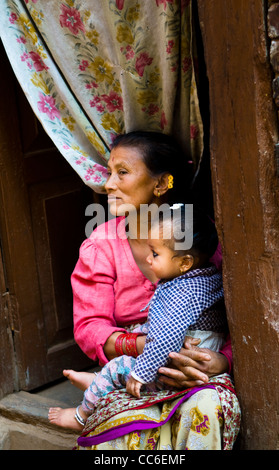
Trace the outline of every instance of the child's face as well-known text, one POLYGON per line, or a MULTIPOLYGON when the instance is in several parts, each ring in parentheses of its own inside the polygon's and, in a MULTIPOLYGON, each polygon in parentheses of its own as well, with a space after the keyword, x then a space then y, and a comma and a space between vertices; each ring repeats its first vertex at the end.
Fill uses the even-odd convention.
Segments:
POLYGON ((183 264, 183 258, 175 255, 174 251, 165 245, 161 239, 149 239, 148 242, 151 252, 146 259, 150 266, 152 270, 159 279, 172 279, 181 275, 181 268, 183 264))

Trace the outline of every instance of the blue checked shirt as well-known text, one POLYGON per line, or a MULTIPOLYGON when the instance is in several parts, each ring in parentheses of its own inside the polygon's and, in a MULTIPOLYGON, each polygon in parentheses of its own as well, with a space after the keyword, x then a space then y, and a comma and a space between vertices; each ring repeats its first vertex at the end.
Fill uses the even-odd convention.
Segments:
POLYGON ((158 369, 167 364, 169 352, 177 352, 181 350, 187 330, 202 330, 220 332, 225 331, 226 321, 223 298, 222 276, 213 265, 207 268, 196 269, 174 279, 170 281, 160 282, 150 302, 145 308, 149 307, 148 323, 143 326, 143 331, 148 326, 148 332, 143 353, 137 358, 133 373, 133 377, 143 383, 150 383, 155 379, 158 369))

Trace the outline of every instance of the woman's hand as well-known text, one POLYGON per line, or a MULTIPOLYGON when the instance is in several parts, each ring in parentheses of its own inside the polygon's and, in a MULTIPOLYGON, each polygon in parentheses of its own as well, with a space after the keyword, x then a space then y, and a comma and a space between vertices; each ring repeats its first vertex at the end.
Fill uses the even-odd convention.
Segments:
POLYGON ((189 337, 185 339, 184 348, 181 349, 180 353, 175 353, 173 352, 169 355, 172 360, 171 365, 172 368, 168 368, 164 367, 159 369, 160 376, 160 381, 167 385, 180 389, 184 389, 190 387, 203 384, 208 382, 209 377, 221 374, 227 371, 229 366, 227 358, 223 354, 217 353, 208 349, 196 347, 200 340, 189 337))

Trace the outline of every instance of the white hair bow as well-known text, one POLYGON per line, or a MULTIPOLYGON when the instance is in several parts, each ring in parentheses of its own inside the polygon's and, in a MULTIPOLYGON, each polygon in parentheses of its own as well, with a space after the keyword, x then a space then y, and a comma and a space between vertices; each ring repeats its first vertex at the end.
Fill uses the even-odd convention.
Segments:
POLYGON ((174 204, 169 208, 173 210, 174 210, 178 209, 184 205, 185 204, 180 203, 176 203, 174 204))

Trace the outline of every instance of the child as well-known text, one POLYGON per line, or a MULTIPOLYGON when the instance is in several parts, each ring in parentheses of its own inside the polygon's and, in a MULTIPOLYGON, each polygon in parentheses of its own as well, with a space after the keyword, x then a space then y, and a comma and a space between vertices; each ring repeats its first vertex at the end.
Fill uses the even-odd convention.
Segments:
MULTIPOLYGON (((92 384, 88 384, 88 375, 83 387, 85 391, 82 405, 76 409, 63 410, 59 408, 50 409, 49 416, 50 421, 61 426, 81 430, 85 423, 88 416, 94 412, 95 404, 99 398, 116 389, 126 387, 127 392, 136 397, 140 397, 140 390, 144 385, 147 390, 155 390, 162 387, 158 380, 157 373, 158 369, 167 364, 169 352, 180 352, 186 335, 201 338, 200 346, 217 351, 222 347, 226 325, 223 297, 222 277, 215 267, 208 262, 216 249, 218 241, 215 227, 208 217, 195 209, 193 215, 193 244, 190 250, 177 250, 178 232, 181 236, 181 227, 185 227, 185 206, 177 204, 162 214, 159 220, 159 236, 152 238, 154 232, 151 228, 149 243, 151 252, 147 259, 153 271, 160 280, 154 295, 149 304, 148 322, 133 331, 138 333, 147 334, 146 341, 143 353, 136 358, 130 356, 122 355, 112 360, 104 366, 101 372, 89 378, 92 384)), ((76 377, 80 376, 85 373, 76 373, 76 377)))

